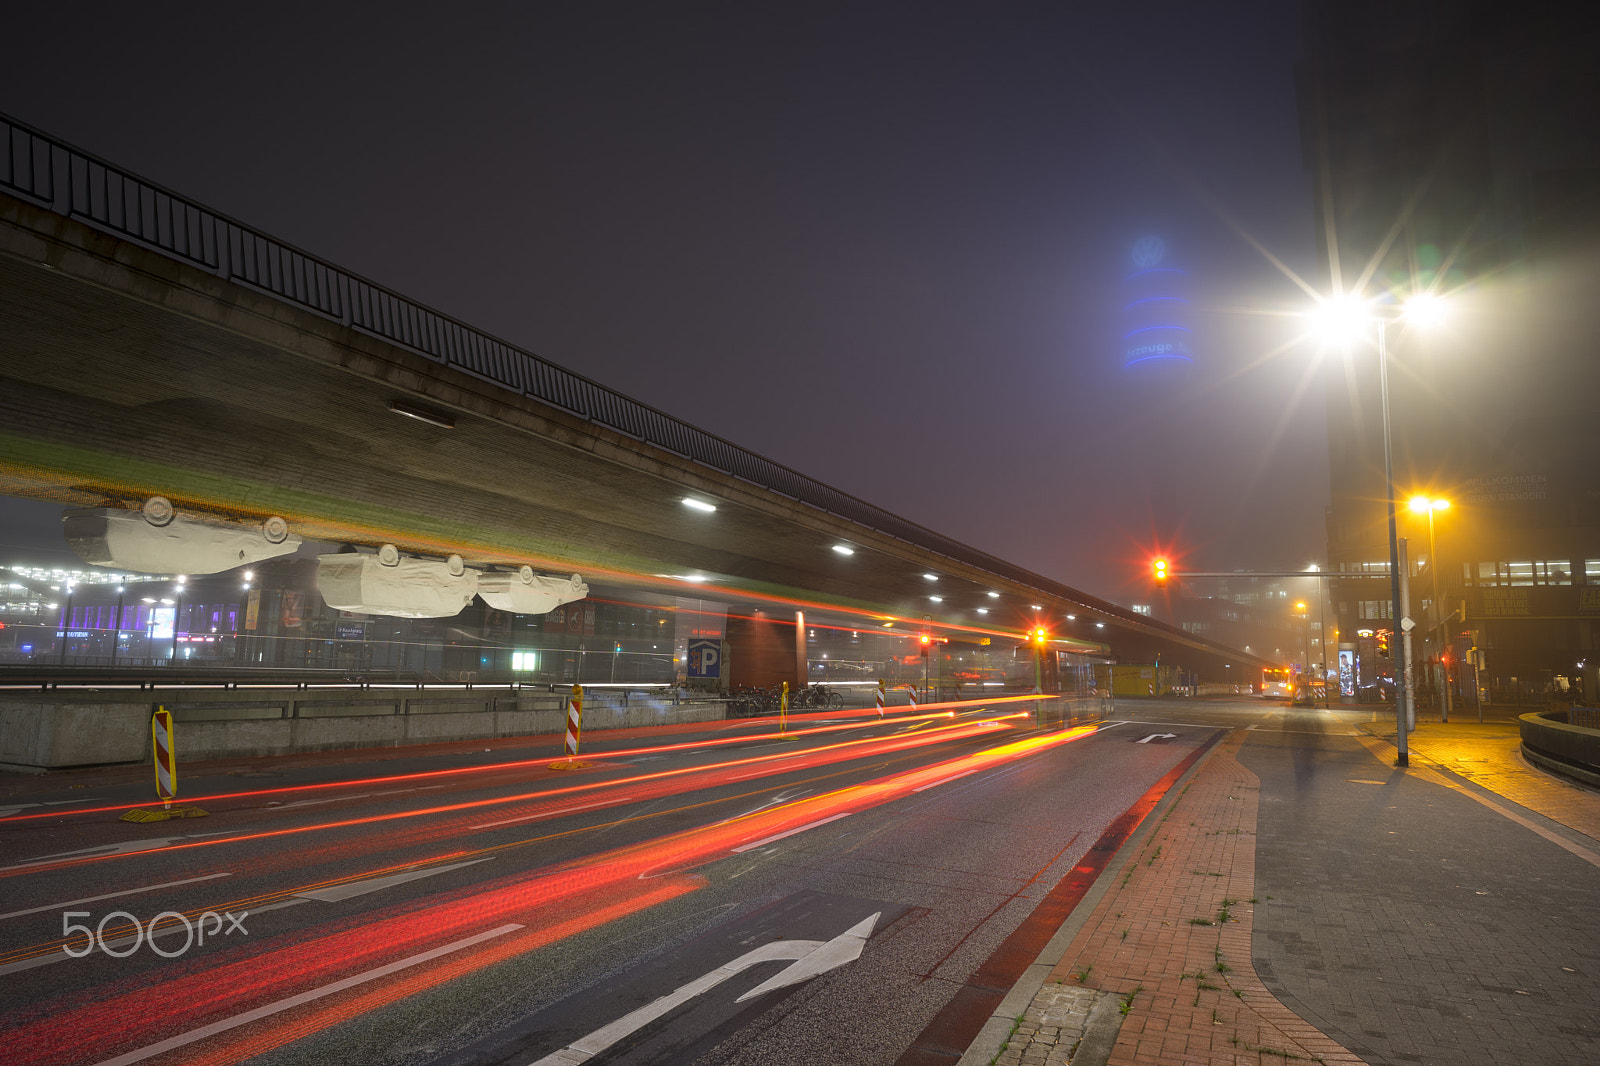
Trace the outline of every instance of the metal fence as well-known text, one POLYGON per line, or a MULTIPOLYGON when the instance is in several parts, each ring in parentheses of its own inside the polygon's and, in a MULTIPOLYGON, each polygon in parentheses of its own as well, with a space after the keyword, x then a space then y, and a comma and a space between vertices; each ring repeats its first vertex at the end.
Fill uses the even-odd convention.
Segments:
POLYGON ((1117 608, 953 540, 740 447, 240 223, 0 113, 0 187, 18 197, 399 346, 440 363, 808 505, 1022 585, 1119 616, 1117 608))

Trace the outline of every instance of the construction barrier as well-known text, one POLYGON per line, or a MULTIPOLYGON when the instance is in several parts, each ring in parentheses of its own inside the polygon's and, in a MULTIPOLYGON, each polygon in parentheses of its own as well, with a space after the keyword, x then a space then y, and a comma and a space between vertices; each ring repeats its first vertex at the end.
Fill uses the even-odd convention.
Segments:
POLYGON ((174 729, 171 714, 161 705, 157 705, 150 718, 153 760, 157 797, 162 808, 137 808, 124 813, 119 820, 134 822, 160 821, 173 818, 207 816, 207 812, 195 807, 173 806, 177 791, 177 771, 174 729))
POLYGON ((578 757, 581 741, 583 701, 584 697, 582 687, 574 683, 571 689, 571 694, 567 702, 567 722, 565 740, 565 757, 550 765, 551 769, 561 770, 585 768, 593 764, 580 761, 578 757))

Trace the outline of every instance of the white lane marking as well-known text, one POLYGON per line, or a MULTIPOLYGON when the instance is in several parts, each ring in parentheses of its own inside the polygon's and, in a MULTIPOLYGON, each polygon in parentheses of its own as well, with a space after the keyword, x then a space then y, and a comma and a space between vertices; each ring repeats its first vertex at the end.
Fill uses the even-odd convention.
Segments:
POLYGON ((859 958, 881 912, 877 912, 829 941, 799 940, 774 941, 756 948, 553 1053, 534 1062, 530 1066, 579 1066, 635 1032, 754 965, 775 960, 794 960, 788 967, 740 997, 736 1002, 742 1002, 764 993, 804 981, 859 958))
POLYGON ((297 897, 325 902, 337 902, 412 881, 488 861, 492 856, 449 865, 413 870, 371 879, 314 889, 295 893, 297 897))
POLYGON ((915 794, 980 772, 991 767, 982 766, 970 769, 924 785, 912 790, 915 794))
MULTIPOLYGON (((37 807, 78 804, 96 802, 104 802, 96 798, 89 798, 55 801, 45 801, 38 803, 27 803, 5 807, 0 807, 0 818, 7 818, 23 810, 37 807)), ((66 811, 61 813, 68 814, 77 812, 66 811)))
POLYGON ((373 793, 321 798, 299 801, 292 803, 277 805, 270 808, 276 811, 283 811, 315 805, 396 795, 416 791, 447 787, 442 785, 436 785, 423 788, 411 788, 373 793))
POLYGON ((1139 744, 1147 744, 1154 740, 1161 739, 1176 739, 1178 734, 1164 733, 1162 734, 1151 734, 1135 742, 1139 744))
POLYGON ((742 853, 789 837, 849 816, 855 812, 843 812, 749 843, 730 849, 734 853, 742 853))
POLYGON ((68 901, 53 905, 39 907, 0 914, 0 920, 75 906, 81 904, 162 889, 170 888, 225 877, 232 875, 225 872, 131 889, 68 901))
POLYGON ((58 861, 82 858, 101 858, 119 854, 127 854, 153 850, 177 843, 209 836, 224 835, 234 830, 225 830, 212 832, 143 840, 127 841, 117 844, 102 845, 63 853, 56 853, 0 868, 0 872, 22 869, 58 861))
POLYGON ((523 928, 520 923, 511 923, 385 965, 254 1009, 102 1062, 96 1066, 127 1066, 255 1021, 464 949, 523 928))
POLYGON ((607 800, 576 806, 562 808, 556 811, 541 812, 504 820, 473 825, 470 829, 483 829, 519 823, 542 818, 556 818, 575 812, 608 805, 614 801, 607 800))

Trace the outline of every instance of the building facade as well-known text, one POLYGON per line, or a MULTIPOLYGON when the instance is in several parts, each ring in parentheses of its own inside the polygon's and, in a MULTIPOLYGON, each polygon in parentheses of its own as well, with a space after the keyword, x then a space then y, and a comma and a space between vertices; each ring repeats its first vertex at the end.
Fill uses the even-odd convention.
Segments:
MULTIPOLYGON (((1399 537, 1406 539, 1418 685, 1425 700, 1448 682, 1464 701, 1550 698, 1592 682, 1600 635, 1600 319, 1593 296, 1600 274, 1600 117, 1595 34, 1560 5, 1513 6, 1461 0, 1395 3, 1312 0, 1305 7, 1305 56, 1298 73, 1306 162, 1313 172, 1323 291, 1367 298, 1387 325, 1390 416, 1399 537), (1406 299, 1420 292, 1443 297, 1447 313, 1432 332, 1398 318, 1406 299), (1417 511, 1405 507, 1413 495, 1449 505, 1417 511)), ((1391 614, 1382 413, 1375 324, 1346 347, 1325 349, 1331 490, 1327 524, 1329 566, 1354 577, 1333 583, 1334 639, 1356 685, 1394 674, 1395 626, 1391 614)))

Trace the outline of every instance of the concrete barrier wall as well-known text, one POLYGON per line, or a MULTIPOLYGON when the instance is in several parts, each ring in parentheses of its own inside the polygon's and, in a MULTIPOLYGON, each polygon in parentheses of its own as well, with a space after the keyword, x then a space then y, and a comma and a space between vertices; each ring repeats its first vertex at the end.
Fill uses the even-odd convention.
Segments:
MULTIPOLYGON (((341 691, 286 689, 188 690, 97 690, 6 693, 0 696, 0 765, 15 769, 38 770, 147 761, 151 758, 149 716, 156 705, 165 706, 173 715, 178 759, 190 760, 562 733, 565 728, 565 694, 479 689, 447 694, 425 690, 363 690, 341 691)), ((584 727, 587 731, 720 720, 725 716, 722 703, 681 702, 593 691, 585 697, 584 727)))
POLYGON ((1561 773, 1592 785, 1600 785, 1600 730, 1567 722, 1567 712, 1526 713, 1518 718, 1523 752, 1529 760, 1554 772, 1561 773))

